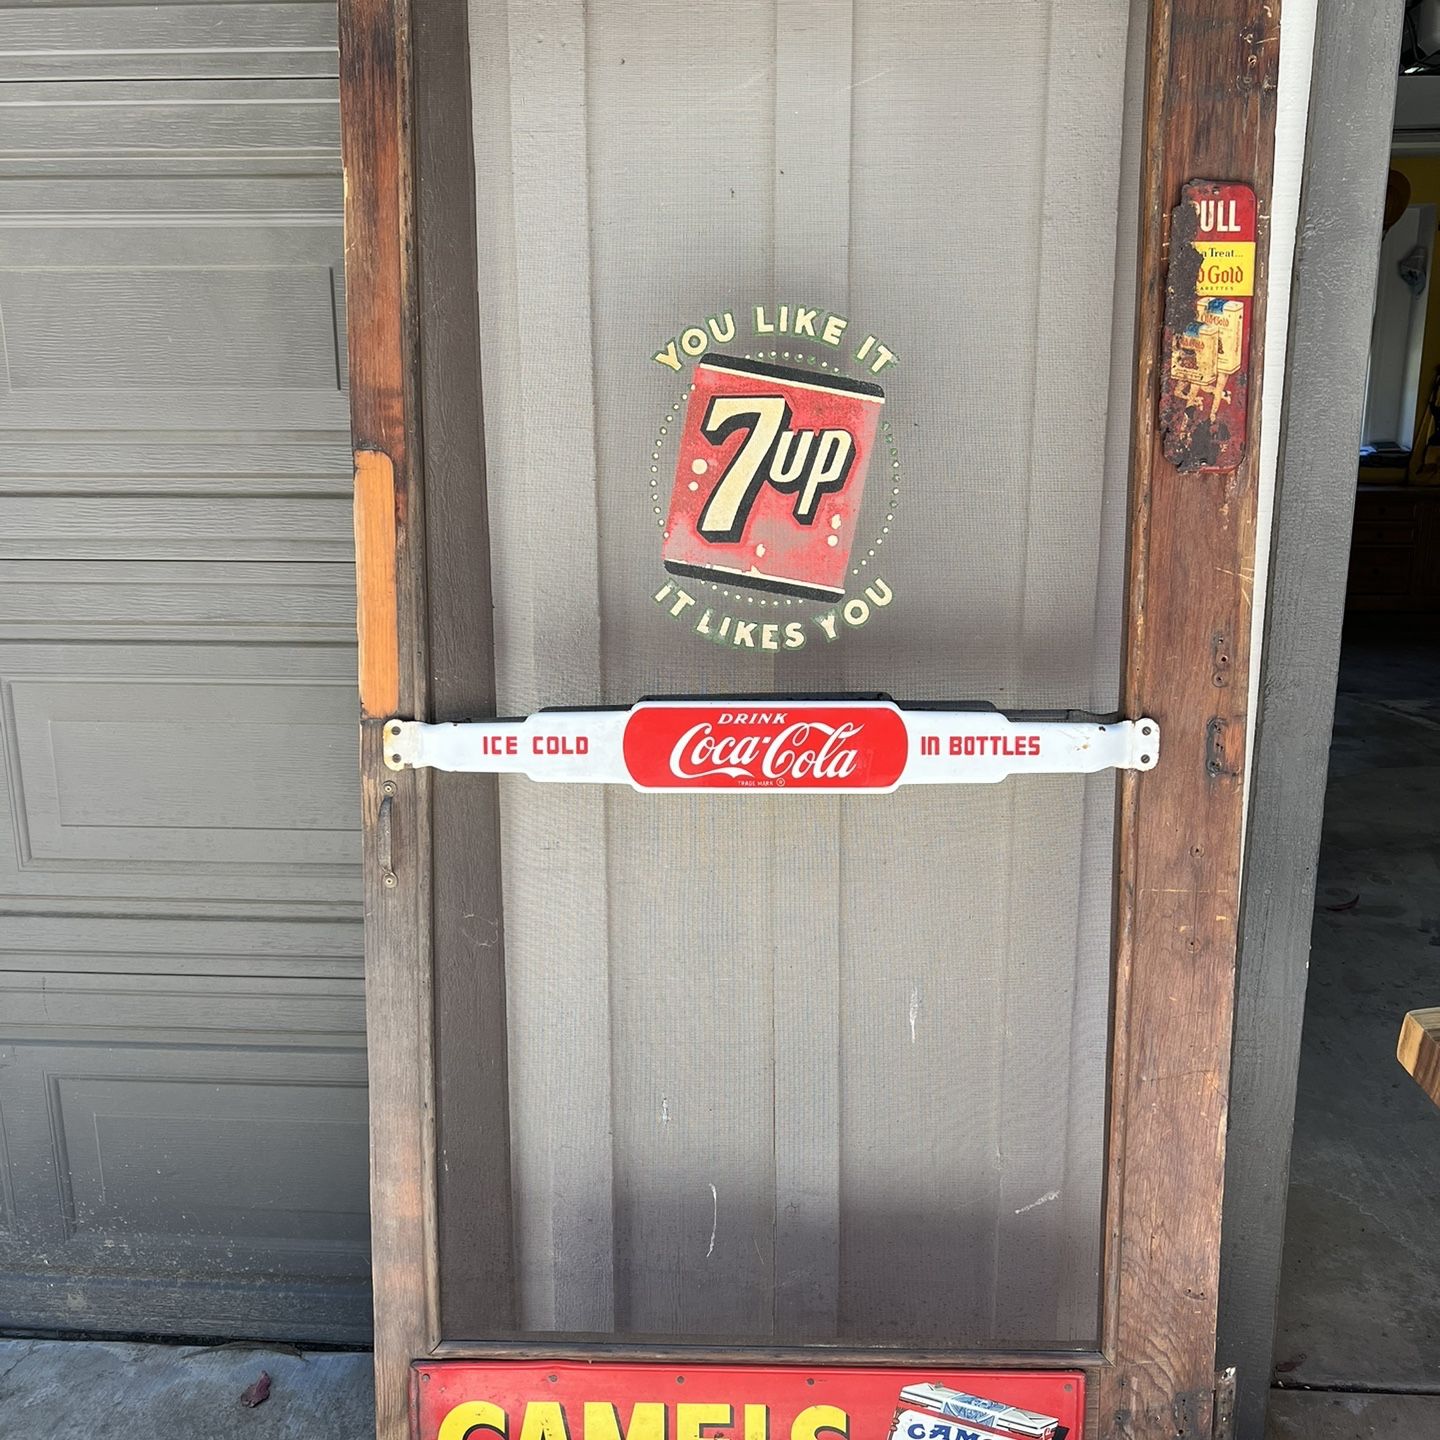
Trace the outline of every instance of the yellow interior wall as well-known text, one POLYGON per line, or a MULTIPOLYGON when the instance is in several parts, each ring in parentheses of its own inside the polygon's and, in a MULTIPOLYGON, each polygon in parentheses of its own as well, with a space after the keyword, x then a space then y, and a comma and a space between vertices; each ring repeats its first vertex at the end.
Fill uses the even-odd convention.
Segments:
MULTIPOLYGON (((1431 276, 1421 360, 1419 390, 1416 409, 1417 426, 1436 371, 1440 366, 1440 276, 1435 275, 1436 247, 1432 238, 1431 276)), ((1391 157, 1391 167, 1405 175, 1411 184, 1410 205, 1433 203, 1440 209, 1440 156, 1395 155, 1391 157)), ((1384 478, 1400 479, 1404 472, 1396 471, 1392 478, 1387 471, 1384 478)), ((1368 476, 1377 480, 1383 478, 1379 472, 1371 471, 1368 476)))

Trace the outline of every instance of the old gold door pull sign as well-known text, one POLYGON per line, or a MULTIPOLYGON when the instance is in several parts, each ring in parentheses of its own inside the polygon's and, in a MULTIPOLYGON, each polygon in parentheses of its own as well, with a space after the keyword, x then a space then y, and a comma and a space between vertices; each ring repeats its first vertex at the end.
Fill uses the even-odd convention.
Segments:
POLYGON ((1235 470, 1245 455, 1256 262, 1256 196, 1248 185, 1197 180, 1185 184, 1180 205, 1173 211, 1165 315, 1165 352, 1169 363, 1162 385, 1159 420, 1166 459, 1183 472, 1222 472, 1235 470))
POLYGON ((1093 772, 1108 769, 1151 770, 1159 755, 1159 728, 1155 720, 1013 719, 987 707, 950 710, 900 706, 888 699, 766 698, 644 700, 630 708, 544 710, 525 718, 446 724, 391 719, 384 726, 384 759, 389 769, 428 768, 460 772, 523 774, 536 781, 626 784, 647 792, 725 791, 888 793, 903 784, 994 783, 1014 774, 1093 772))

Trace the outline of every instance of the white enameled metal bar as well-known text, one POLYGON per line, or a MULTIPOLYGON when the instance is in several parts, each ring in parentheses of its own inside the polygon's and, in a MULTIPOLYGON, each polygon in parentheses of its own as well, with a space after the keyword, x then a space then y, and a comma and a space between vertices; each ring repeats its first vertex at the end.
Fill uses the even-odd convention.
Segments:
POLYGON ((646 700, 626 709, 552 709, 520 718, 436 725, 395 718, 385 724, 385 764, 395 770, 427 767, 454 772, 515 773, 543 782, 630 784, 640 790, 667 792, 706 789, 805 792, 830 790, 883 794, 903 784, 992 783, 1016 774, 1093 772, 1108 769, 1151 770, 1159 759, 1159 729, 1155 720, 1028 720, 985 709, 904 708, 886 699, 761 698, 757 699, 646 700))

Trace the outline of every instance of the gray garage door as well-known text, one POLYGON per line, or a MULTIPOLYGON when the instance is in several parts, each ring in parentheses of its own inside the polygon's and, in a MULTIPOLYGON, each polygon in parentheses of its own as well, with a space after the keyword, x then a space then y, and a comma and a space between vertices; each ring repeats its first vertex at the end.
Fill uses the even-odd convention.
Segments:
POLYGON ((368 1333, 365 1094, 354 726, 353 607, 333 3, 20 4, 0 26, 0 698, 6 814, 0 842, 0 1323, 11 1326, 347 1339, 368 1333))

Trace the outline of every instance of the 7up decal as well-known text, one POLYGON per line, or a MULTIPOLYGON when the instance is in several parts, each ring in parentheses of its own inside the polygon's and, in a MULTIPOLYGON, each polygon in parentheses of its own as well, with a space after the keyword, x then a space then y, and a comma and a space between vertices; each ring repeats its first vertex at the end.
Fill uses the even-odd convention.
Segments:
POLYGON ((768 362, 719 355, 698 363, 681 436, 663 555, 666 569, 675 574, 711 578, 720 575, 745 588, 809 599, 834 600, 841 597, 864 492, 866 463, 877 432, 885 392, 874 382, 810 372, 768 362))
POLYGON ((757 306, 748 315, 750 337, 732 310, 682 332, 652 357, 686 382, 655 437, 650 469, 652 509, 663 535, 660 558, 668 577, 651 591, 658 606, 696 634, 728 649, 795 650, 809 643, 829 643, 883 611, 894 594, 877 572, 900 498, 900 465, 891 422, 886 419, 886 387, 897 363, 895 351, 872 335, 847 338, 848 320, 814 308, 757 306))

